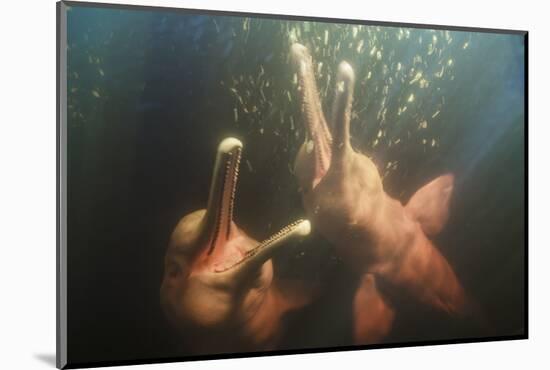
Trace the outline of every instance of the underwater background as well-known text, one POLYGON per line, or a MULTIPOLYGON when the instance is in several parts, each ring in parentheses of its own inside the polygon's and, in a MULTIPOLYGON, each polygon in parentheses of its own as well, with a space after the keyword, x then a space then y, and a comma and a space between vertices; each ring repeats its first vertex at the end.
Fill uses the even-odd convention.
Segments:
MULTIPOLYGON (((205 207, 217 145, 227 135, 241 138, 244 148, 236 195, 235 222, 255 238, 261 240, 304 213, 293 170, 294 158, 304 138, 295 76, 289 62, 289 47, 295 40, 307 46, 313 55, 323 105, 330 108, 336 67, 342 59, 351 63, 357 77, 352 114, 351 134, 354 148, 369 155, 378 166, 387 193, 405 203, 418 188, 446 171, 456 174, 449 224, 434 241, 456 272, 467 293, 478 303, 486 318, 484 326, 453 319, 413 302, 397 311, 393 330, 383 343, 520 335, 525 333, 525 107, 524 37, 520 35, 297 21, 236 16, 202 15, 170 10, 100 8, 83 6, 68 8, 67 50, 68 200, 68 348, 70 363, 146 359, 192 355, 185 347, 189 339, 174 332, 163 317, 158 300, 164 255, 173 226, 187 213, 205 207)), ((349 271, 332 252, 332 247, 317 234, 291 244, 274 259, 277 275, 301 278, 325 286, 320 300, 291 316, 281 350, 343 346, 352 344, 351 304, 355 286, 349 286, 349 271)))

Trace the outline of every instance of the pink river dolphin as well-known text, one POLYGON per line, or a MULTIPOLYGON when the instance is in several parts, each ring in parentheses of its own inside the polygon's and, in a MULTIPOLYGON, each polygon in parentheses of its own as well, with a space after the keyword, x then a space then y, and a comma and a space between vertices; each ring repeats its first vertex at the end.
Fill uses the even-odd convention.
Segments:
POLYGON ((306 47, 296 43, 291 46, 290 57, 298 78, 298 87, 304 124, 306 129, 306 138, 297 155, 295 162, 295 171, 302 193, 302 198, 306 213, 314 228, 333 244, 341 257, 361 280, 353 301, 353 311, 355 323, 354 334, 356 343, 372 343, 382 340, 391 329, 395 311, 386 298, 382 296, 376 286, 377 282, 383 280, 391 286, 406 291, 417 300, 453 315, 460 315, 464 310, 466 301, 464 291, 449 263, 429 239, 442 230, 449 217, 449 205, 454 183, 454 175, 448 174, 438 177, 419 189, 405 206, 385 193, 377 167, 369 157, 353 149, 350 143, 350 122, 355 76, 352 67, 345 61, 340 63, 337 73, 330 129, 324 116, 315 80, 312 57, 306 47))
POLYGON ((236 185, 243 143, 234 138, 225 138, 218 148, 207 207, 187 215, 180 220, 172 234, 165 257, 164 274, 160 292, 161 304, 166 315, 173 325, 193 339, 190 345, 194 353, 214 353, 274 349, 284 329, 283 317, 286 313, 301 307, 309 302, 310 294, 302 289, 299 282, 290 282, 275 278, 271 258, 274 252, 291 239, 306 236, 310 231, 310 223, 306 220, 299 220, 285 227, 279 232, 260 243, 250 237, 233 222, 233 211, 236 185))

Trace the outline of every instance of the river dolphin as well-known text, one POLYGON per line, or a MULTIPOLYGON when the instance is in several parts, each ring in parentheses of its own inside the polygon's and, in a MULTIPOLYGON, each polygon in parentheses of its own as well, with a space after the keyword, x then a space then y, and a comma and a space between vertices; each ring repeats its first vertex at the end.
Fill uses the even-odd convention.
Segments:
POLYGON ((435 179, 417 191, 405 206, 385 193, 377 167, 369 157, 353 149, 350 142, 350 124, 355 76, 352 67, 345 60, 338 65, 330 129, 324 116, 315 79, 312 58, 306 46, 296 43, 291 46, 290 59, 297 76, 303 122, 306 130, 306 138, 297 155, 295 162, 295 170, 307 216, 315 229, 334 245, 338 254, 358 276, 359 283, 353 304, 355 324, 354 334, 356 343, 368 343, 380 341, 391 329, 394 316, 393 308, 386 298, 379 293, 376 284, 383 281, 386 285, 405 292, 419 301, 453 315, 459 315, 465 308, 465 294, 452 268, 429 238, 442 230, 449 216, 449 205, 454 183, 454 175, 446 174, 435 179))
POLYGON ((260 243, 250 237, 236 225, 233 219, 234 199, 243 143, 234 138, 226 138, 219 145, 206 209, 199 210, 187 215, 180 220, 172 234, 165 256, 164 273, 160 294, 162 307, 168 319, 178 328, 193 338, 189 346, 197 353, 231 352, 274 348, 282 332, 282 319, 285 313, 308 304, 308 292, 300 291, 300 283, 275 278, 271 258, 276 250, 289 240, 307 235, 310 231, 310 223, 306 220, 299 220, 285 227, 279 232, 260 243))

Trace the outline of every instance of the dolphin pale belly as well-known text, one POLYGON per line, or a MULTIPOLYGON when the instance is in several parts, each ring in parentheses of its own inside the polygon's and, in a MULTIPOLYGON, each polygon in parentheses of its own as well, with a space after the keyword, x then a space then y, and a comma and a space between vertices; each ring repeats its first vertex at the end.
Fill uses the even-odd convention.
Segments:
POLYGON ((298 220, 260 243, 251 238, 233 222, 233 211, 236 186, 243 143, 233 138, 227 138, 220 143, 217 153, 207 208, 188 214, 180 220, 172 234, 165 257, 164 274, 160 292, 161 304, 168 319, 180 330, 193 334, 192 347, 197 353, 219 351, 270 349, 275 345, 282 330, 282 318, 285 313, 308 303, 308 294, 297 290, 296 285, 274 278, 271 257, 286 241, 308 235, 310 231, 309 220, 298 220))
POLYGON ((298 76, 303 121, 306 131, 306 140, 298 152, 295 163, 295 171, 302 193, 303 203, 308 217, 319 232, 334 245, 339 255, 356 273, 361 282, 354 299, 355 339, 357 343, 371 343, 382 339, 389 331, 393 318, 393 309, 376 288, 376 280, 381 279, 401 291, 405 290, 417 300, 452 314, 459 314, 464 310, 465 302, 464 292, 453 270, 428 237, 438 233, 447 221, 449 200, 453 189, 453 175, 449 174, 435 179, 416 193, 406 206, 388 196, 384 190, 381 178, 375 164, 365 155, 355 151, 350 144, 350 122, 355 76, 352 67, 346 62, 340 63, 337 73, 330 126, 324 116, 315 80, 312 57, 306 47, 295 43, 290 50, 292 64, 298 76))

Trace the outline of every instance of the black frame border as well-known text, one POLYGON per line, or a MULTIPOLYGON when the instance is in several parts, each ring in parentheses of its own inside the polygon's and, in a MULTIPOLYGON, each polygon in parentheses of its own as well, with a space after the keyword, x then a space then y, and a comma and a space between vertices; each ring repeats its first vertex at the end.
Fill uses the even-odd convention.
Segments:
POLYGON ((84 368, 196 361, 285 355, 308 354, 376 349, 492 342, 529 339, 529 326, 529 258, 528 187, 529 157, 528 148, 529 105, 528 92, 528 49, 528 30, 482 28, 444 25, 394 22, 309 16, 202 9, 92 2, 62 1, 56 2, 56 58, 56 173, 56 299, 56 367, 60 369, 84 368), (66 54, 61 54, 66 48, 66 9, 66 7, 74 7, 106 8, 123 10, 173 12, 201 15, 247 17, 296 21, 307 21, 367 25, 372 26, 399 27, 485 33, 512 34, 523 36, 524 40, 524 193, 524 242, 524 334, 515 335, 405 342, 398 342, 379 344, 312 348, 219 354, 177 357, 132 359, 127 360, 68 363, 66 283, 67 279, 66 211, 67 181, 66 154, 66 117, 63 110, 66 106, 66 87, 62 88, 66 80, 66 54))

